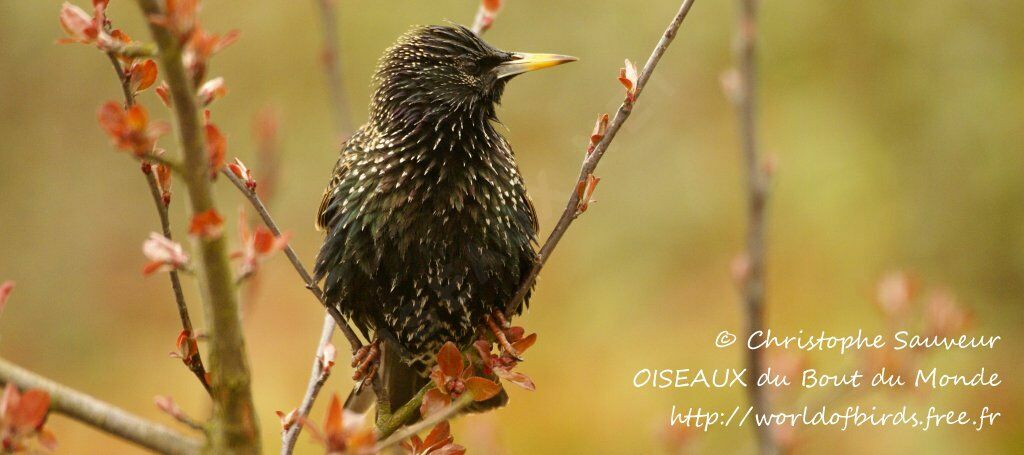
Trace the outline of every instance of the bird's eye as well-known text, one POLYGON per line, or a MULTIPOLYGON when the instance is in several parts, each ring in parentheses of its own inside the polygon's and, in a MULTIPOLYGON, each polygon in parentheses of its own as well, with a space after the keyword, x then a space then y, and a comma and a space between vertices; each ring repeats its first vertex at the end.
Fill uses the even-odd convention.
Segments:
POLYGON ((482 72, 491 70, 502 62, 503 60, 501 57, 493 55, 489 55, 478 59, 477 64, 478 69, 482 72))

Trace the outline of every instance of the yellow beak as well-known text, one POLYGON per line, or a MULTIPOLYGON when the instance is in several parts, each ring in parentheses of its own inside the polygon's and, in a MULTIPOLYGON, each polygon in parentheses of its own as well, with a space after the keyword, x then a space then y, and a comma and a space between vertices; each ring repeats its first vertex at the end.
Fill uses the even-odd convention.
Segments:
POLYGON ((571 56, 552 54, 540 54, 520 53, 518 52, 513 54, 513 60, 508 61, 500 64, 495 69, 498 79, 507 78, 519 74, 527 72, 551 67, 579 60, 571 56))

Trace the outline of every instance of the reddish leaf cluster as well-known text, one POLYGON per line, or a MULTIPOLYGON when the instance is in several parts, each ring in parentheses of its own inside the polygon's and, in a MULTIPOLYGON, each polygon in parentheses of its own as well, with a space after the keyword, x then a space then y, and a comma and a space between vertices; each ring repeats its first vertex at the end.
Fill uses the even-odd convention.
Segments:
POLYGON ((183 54, 183 60, 190 75, 194 81, 202 81, 205 77, 209 59, 229 46, 238 40, 240 33, 236 30, 232 30, 222 35, 208 33, 198 27, 186 45, 183 54))
POLYGON ((147 112, 142 105, 133 105, 125 111, 118 102, 111 101, 104 104, 98 112, 98 121, 119 149, 130 151, 139 157, 154 152, 156 140, 161 136, 169 131, 169 125, 164 122, 157 122, 150 124, 147 112))
POLYGON ((636 67, 630 60, 626 59, 624 68, 620 68, 619 73, 618 80, 626 88, 626 98, 627 102, 631 103, 635 101, 639 75, 636 67))
POLYGON ((8 383, 0 400, 0 447, 4 453, 8 453, 29 450, 29 443, 32 438, 36 438, 41 445, 48 450, 53 450, 56 446, 56 441, 52 433, 44 428, 47 414, 50 404, 50 395, 44 391, 35 389, 26 390, 23 395, 13 384, 8 383))
POLYGON ((501 391, 501 386, 492 380, 474 375, 474 369, 471 362, 464 362, 463 355, 453 343, 447 341, 437 353, 437 362, 430 375, 435 387, 429 390, 424 397, 420 410, 422 416, 427 416, 435 413, 450 405, 452 401, 469 391, 474 402, 484 401, 493 397, 501 391))
POLYGON ((301 423, 309 430, 312 437, 315 441, 325 446, 327 454, 368 454, 373 453, 373 448, 376 443, 376 437, 373 429, 364 425, 365 415, 356 414, 343 409, 338 396, 334 394, 329 405, 322 429, 317 427, 314 423, 307 419, 301 417, 301 423))
POLYGON ((238 178, 244 182, 246 187, 251 191, 255 191, 257 185, 252 173, 250 169, 248 169, 240 159, 236 157, 234 162, 227 164, 229 171, 238 178))
POLYGON ((239 236, 242 250, 231 253, 231 259, 241 259, 240 276, 250 276, 256 272, 261 262, 275 253, 282 250, 286 247, 291 235, 287 232, 283 233, 280 237, 276 236, 266 227, 260 225, 251 231, 248 227, 244 210, 240 210, 239 227, 239 236))
POLYGON ((461 455, 467 452, 465 448, 455 443, 450 431, 450 425, 447 421, 443 421, 434 427, 424 440, 415 435, 408 440, 403 442, 401 446, 409 455, 461 455))
POLYGON ((202 239, 213 239, 219 237, 223 230, 223 218, 219 215, 215 209, 211 209, 198 213, 193 216, 190 223, 189 234, 202 239))
POLYGON ((140 62, 133 61, 126 69, 126 77, 128 77, 130 87, 133 93, 137 93, 146 89, 153 85, 156 81, 158 72, 156 63, 153 60, 147 59, 140 62))
MULTIPOLYGON (((531 379, 523 373, 512 371, 519 361, 512 353, 502 350, 497 354, 492 353, 493 342, 486 340, 479 340, 473 344, 481 359, 484 374, 488 375, 493 374, 502 379, 530 391, 535 390, 535 385, 531 379)), ((521 355, 535 343, 537 338, 536 334, 525 335, 525 330, 521 327, 511 327, 507 332, 506 337, 514 350, 521 355)))
POLYGON ((185 268, 189 262, 189 258, 181 245, 157 233, 151 233, 149 237, 143 244, 143 253, 149 261, 143 268, 142 273, 147 276, 156 272, 167 271, 185 268))
POLYGON ((74 43, 87 44, 95 44, 106 51, 114 39, 104 30, 107 22, 105 14, 109 0, 93 0, 93 15, 89 14, 79 7, 67 2, 63 3, 59 16, 61 27, 68 36, 57 41, 62 44, 74 43))
POLYGON ((154 15, 149 18, 151 22, 167 29, 178 41, 183 47, 183 60, 189 74, 196 85, 204 80, 208 61, 212 56, 238 40, 238 30, 233 30, 223 35, 207 33, 201 26, 198 19, 200 0, 166 0, 163 14, 154 15))
POLYGON ((197 340, 190 331, 183 329, 179 333, 176 339, 176 350, 169 353, 169 357, 181 359, 187 366, 191 367, 193 362, 198 360, 199 353, 197 340))

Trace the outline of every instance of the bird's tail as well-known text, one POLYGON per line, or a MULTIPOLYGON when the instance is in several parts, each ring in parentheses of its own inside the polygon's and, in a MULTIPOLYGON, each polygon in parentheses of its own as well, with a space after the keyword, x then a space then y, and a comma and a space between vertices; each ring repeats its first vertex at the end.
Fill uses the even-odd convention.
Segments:
POLYGON ((345 402, 345 409, 359 413, 366 412, 377 400, 377 393, 381 394, 381 400, 387 400, 393 410, 411 400, 421 388, 429 382, 429 377, 422 365, 409 365, 403 361, 398 347, 387 341, 382 340, 381 344, 380 365, 372 387, 369 383, 369 378, 356 384, 345 402))

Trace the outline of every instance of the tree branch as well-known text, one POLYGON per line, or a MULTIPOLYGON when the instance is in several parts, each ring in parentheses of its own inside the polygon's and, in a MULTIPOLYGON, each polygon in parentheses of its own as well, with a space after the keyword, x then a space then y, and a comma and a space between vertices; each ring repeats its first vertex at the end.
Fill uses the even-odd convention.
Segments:
POLYGON ((162 425, 148 421, 88 395, 32 373, 3 359, 0 359, 0 384, 12 383, 22 389, 41 389, 50 395, 50 410, 67 416, 105 432, 157 452, 173 454, 190 454, 199 453, 202 442, 182 435, 162 425))
MULTIPOLYGON (((260 445, 257 417, 252 398, 251 381, 232 272, 227 253, 227 244, 223 235, 212 238, 196 239, 199 255, 199 274, 206 318, 210 325, 209 358, 212 374, 213 417, 209 442, 211 451, 219 453, 240 452, 259 453, 260 445)), ((192 82, 186 74, 182 60, 182 43, 163 26, 149 19, 149 27, 158 47, 163 74, 170 88, 180 144, 184 156, 182 176, 188 192, 192 213, 200 213, 215 209, 209 176, 209 163, 204 144, 203 132, 192 82)), ((156 0, 136 0, 148 19, 161 14, 160 6, 156 0)))
MULTIPOLYGON (((322 331, 311 373, 307 390, 300 405, 297 409, 297 417, 304 418, 308 416, 319 393, 330 374, 330 369, 324 368, 323 359, 324 348, 331 340, 335 326, 335 321, 331 315, 327 314, 324 319, 322 331)), ((281 454, 286 455, 291 454, 297 441, 302 425, 296 424, 289 427, 282 435, 282 447, 281 454)))
POLYGON ((533 286, 538 275, 554 249, 577 216, 579 197, 576 190, 580 182, 584 182, 595 169, 624 123, 631 114, 633 107, 665 52, 675 37, 678 30, 693 4, 695 0, 684 0, 676 14, 666 29, 643 68, 639 77, 632 100, 628 99, 622 103, 608 127, 605 135, 598 143, 593 150, 584 160, 579 177, 574 185, 565 209, 553 230, 538 253, 538 260, 525 279, 512 299, 508 302, 505 312, 507 317, 511 318, 533 286))
POLYGON ((330 98, 330 106, 334 119, 334 127, 337 137, 341 138, 351 130, 351 120, 348 112, 346 99, 342 82, 339 53, 337 47, 339 39, 337 31, 337 8, 335 0, 315 0, 319 10, 319 16, 323 33, 322 62, 326 78, 327 87, 330 98))
MULTIPOLYGON (((757 148, 756 111, 756 31, 757 10, 756 0, 739 0, 737 43, 737 56, 738 86, 733 97, 737 110, 742 156, 745 164, 747 199, 747 224, 745 262, 745 271, 742 282, 742 299, 747 321, 748 334, 762 330, 764 326, 765 208, 767 200, 767 183, 768 177, 762 169, 757 148)), ((761 350, 752 349, 747 352, 748 381, 752 384, 747 390, 754 412, 759 414, 767 412, 767 402, 763 388, 756 384, 756 379, 763 371, 763 358, 761 350)), ((772 454, 776 452, 769 428, 755 425, 754 430, 758 441, 759 453, 772 454)))
MULTIPOLYGON (((322 291, 312 278, 290 245, 286 245, 284 249, 285 254, 303 281, 306 287, 328 311, 350 343, 353 352, 363 346, 362 342, 348 324, 346 320, 337 309, 327 305, 322 291)), ((233 183, 249 201, 266 225, 276 237, 282 233, 276 223, 256 193, 246 187, 244 183, 228 170, 224 169, 221 173, 233 183)))
POLYGON ((435 383, 431 382, 424 386, 407 402, 393 412, 384 415, 377 421, 378 435, 379 438, 386 438, 391 435, 405 424, 410 421, 419 414, 419 409, 426 394, 430 389, 436 387, 435 383))
MULTIPOLYGON (((458 400, 450 404, 447 408, 443 409, 416 423, 405 427, 398 430, 399 426, 391 427, 387 427, 388 433, 383 433, 379 436, 386 438, 374 447, 373 453, 382 453, 386 449, 400 443, 410 437, 441 422, 453 417, 473 402, 472 393, 467 392, 460 396, 458 400)), ((416 395, 422 400, 423 394, 416 395)))
MULTIPOLYGON (((169 273, 170 281, 177 305, 182 326, 188 336, 188 343, 197 343, 194 331, 182 289, 177 269, 171 269, 169 273)), ((145 168, 143 172, 161 222, 162 234, 169 240, 173 239, 171 231, 167 207, 164 203, 156 178, 151 170, 145 168)), ((125 106, 129 107, 135 105, 135 100, 130 81, 115 53, 109 51, 107 55, 119 80, 125 101, 125 106)), ((200 353, 197 348, 194 355, 188 359, 183 359, 186 365, 200 381, 206 391, 210 393, 210 387, 206 377, 206 373, 200 353)), ((147 162, 143 160, 143 166, 148 166, 147 162)))

